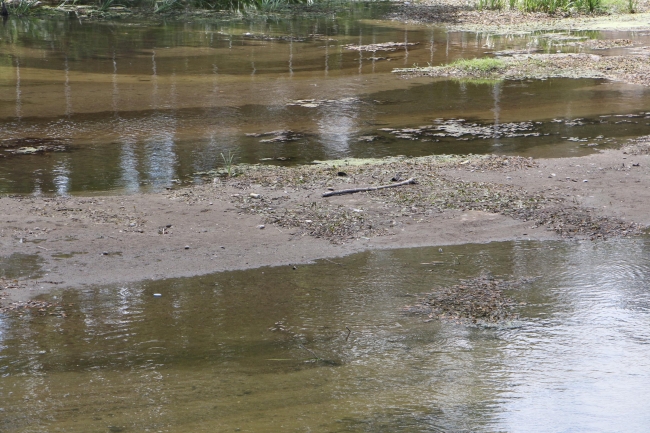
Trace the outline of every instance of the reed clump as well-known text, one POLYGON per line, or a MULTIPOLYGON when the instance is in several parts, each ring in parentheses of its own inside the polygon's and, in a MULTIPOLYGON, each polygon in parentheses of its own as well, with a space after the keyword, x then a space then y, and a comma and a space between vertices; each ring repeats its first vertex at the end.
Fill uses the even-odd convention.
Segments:
MULTIPOLYGON (((555 13, 560 12, 587 13, 604 12, 607 8, 608 4, 601 0, 509 0, 507 4, 505 0, 477 0, 477 8, 480 10, 503 10, 507 9, 525 12, 536 12, 555 13)), ((629 0, 630 6, 630 12, 633 12, 635 8, 635 0, 629 0)))

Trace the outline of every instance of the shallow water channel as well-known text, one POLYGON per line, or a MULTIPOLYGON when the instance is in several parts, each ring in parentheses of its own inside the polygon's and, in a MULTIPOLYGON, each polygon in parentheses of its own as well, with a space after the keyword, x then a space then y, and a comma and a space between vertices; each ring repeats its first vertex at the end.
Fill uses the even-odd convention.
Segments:
MULTIPOLYGON (((528 52, 594 52, 575 44, 590 38, 608 39, 627 38, 647 45, 650 39, 647 33, 617 32, 579 32, 496 35, 446 31, 445 27, 417 26, 375 19, 385 10, 381 4, 357 5, 338 15, 289 19, 211 20, 144 22, 136 21, 80 22, 74 19, 8 19, 0 28, 0 155, 0 193, 54 193, 135 192, 202 180, 200 173, 224 166, 224 158, 234 155, 234 162, 281 164, 295 164, 327 159, 451 153, 503 153, 530 156, 561 156, 585 154, 647 132, 650 91, 642 87, 587 79, 561 79, 515 82, 466 82, 425 78, 404 80, 390 72, 395 68, 445 64, 457 59, 499 55, 510 49, 528 52), (387 132, 385 128, 409 128, 456 120, 462 134, 449 133, 425 138, 387 132), (392 51, 349 49, 348 44, 365 45, 387 42, 409 43, 392 51), (509 135, 505 123, 533 121, 522 136, 509 135), (13 154, 10 149, 43 147, 45 154, 13 154), (468 125, 491 128, 494 133, 478 137, 468 125), (258 135, 275 131, 291 131, 283 134, 258 135)), ((596 51, 604 55, 628 52, 624 48, 596 51)))
POLYGON ((0 429, 4 432, 110 432, 320 431, 394 432, 398 431, 645 432, 650 422, 650 360, 647 356, 650 338, 650 238, 597 242, 514 242, 446 247, 369 252, 303 266, 268 268, 118 286, 94 287, 56 292, 48 299, 61 303, 67 316, 30 314, 0 318, 0 429), (417 301, 418 294, 477 275, 486 270, 497 276, 537 277, 533 282, 509 293, 520 304, 518 320, 489 327, 472 327, 403 314, 403 307, 417 301))

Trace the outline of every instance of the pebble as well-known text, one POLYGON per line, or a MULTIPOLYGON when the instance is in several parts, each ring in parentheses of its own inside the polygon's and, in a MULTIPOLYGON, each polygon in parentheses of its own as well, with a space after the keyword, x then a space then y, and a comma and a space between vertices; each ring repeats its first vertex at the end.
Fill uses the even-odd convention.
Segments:
POLYGON ((265 227, 265 225, 261 224, 262 225, 258 225, 258 229, 264 229, 265 227))
POLYGON ((187 245, 183 248, 186 250, 190 249, 190 247, 191 246, 187 245))
POLYGON ((256 199, 260 198, 261 196, 260 194, 254 193, 250 193, 250 197, 256 199))
POLYGON ((162 294, 158 293, 154 293, 153 296, 156 297, 162 297, 162 294))
POLYGON ((584 179, 583 182, 585 182, 585 183, 589 181, 586 179, 584 179))

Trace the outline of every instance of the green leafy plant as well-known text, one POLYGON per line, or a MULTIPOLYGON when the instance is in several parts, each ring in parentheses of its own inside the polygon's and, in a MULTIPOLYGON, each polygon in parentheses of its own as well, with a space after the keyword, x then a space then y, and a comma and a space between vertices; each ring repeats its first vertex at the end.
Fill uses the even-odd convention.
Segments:
POLYGON ((456 68, 467 71, 478 72, 489 72, 504 68, 506 63, 502 60, 494 58, 477 58, 475 59, 461 59, 454 62, 449 65, 449 67, 456 68))
POLYGON ((160 1, 156 1, 154 5, 154 13, 163 13, 168 12, 181 6, 180 0, 162 0, 160 1))
POLYGON ((539 12, 554 13, 559 10, 568 11, 575 11, 592 13, 602 9, 603 0, 523 0, 519 5, 519 9, 528 12, 539 12))
POLYGON ((37 0, 15 0, 10 3, 6 3, 6 7, 12 15, 28 15, 41 3, 37 0))
POLYGON ((110 8, 114 4, 115 0, 99 0, 98 5, 98 10, 102 12, 107 12, 110 8))
POLYGON ((224 165, 226 172, 227 177, 231 177, 233 173, 235 154, 229 150, 227 153, 227 156, 222 153, 221 152, 221 157, 224 163, 224 165))
POLYGON ((482 10, 500 10, 504 9, 505 5, 505 0, 478 0, 477 5, 477 9, 482 10))

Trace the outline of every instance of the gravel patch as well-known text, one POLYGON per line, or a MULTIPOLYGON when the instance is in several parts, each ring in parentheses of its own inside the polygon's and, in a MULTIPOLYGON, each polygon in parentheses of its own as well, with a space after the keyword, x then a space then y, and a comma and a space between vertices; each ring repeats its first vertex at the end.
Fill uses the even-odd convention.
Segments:
POLYGON ((650 155, 650 135, 630 140, 630 142, 622 147, 623 152, 627 154, 636 155, 650 155))

